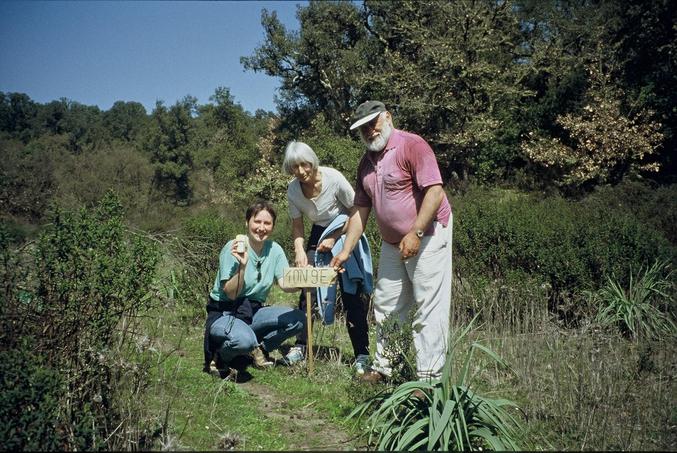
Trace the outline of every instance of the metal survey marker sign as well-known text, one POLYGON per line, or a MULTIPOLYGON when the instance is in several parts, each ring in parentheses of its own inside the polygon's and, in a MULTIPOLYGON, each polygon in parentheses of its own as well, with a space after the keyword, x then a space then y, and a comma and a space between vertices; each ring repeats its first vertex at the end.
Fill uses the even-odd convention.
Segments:
POLYGON ((291 267, 284 270, 283 281, 285 287, 306 288, 321 287, 330 286, 333 282, 337 274, 333 267, 316 268, 314 267, 291 267))

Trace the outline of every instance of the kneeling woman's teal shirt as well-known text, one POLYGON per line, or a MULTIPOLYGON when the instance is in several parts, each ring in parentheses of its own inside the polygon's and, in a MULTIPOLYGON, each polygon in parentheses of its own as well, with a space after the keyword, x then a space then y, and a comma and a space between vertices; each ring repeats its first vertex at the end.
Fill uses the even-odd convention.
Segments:
MULTIPOLYGON (((284 272, 289 266, 287 258, 281 246, 272 240, 265 240, 260 257, 251 247, 247 249, 249 255, 244 275, 244 286, 237 299, 245 297, 264 303, 274 282, 283 277, 284 272)), ((224 283, 237 273, 239 265, 235 257, 231 253, 232 239, 221 250, 219 258, 219 267, 213 287, 210 294, 211 298, 217 301, 230 301, 230 299, 222 289, 224 283)))

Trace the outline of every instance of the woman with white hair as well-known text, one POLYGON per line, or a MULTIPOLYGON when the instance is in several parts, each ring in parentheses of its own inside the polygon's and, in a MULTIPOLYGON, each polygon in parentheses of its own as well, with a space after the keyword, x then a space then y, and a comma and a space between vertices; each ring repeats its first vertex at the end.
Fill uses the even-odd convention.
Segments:
MULTIPOLYGON (((352 207, 355 193, 347 179, 337 170, 319 165, 318 157, 311 147, 302 142, 292 141, 287 145, 283 164, 284 172, 295 177, 288 185, 287 194, 295 254, 295 264, 298 268, 314 264, 315 253, 330 252, 340 237, 343 229, 339 228, 321 238, 329 225, 340 215, 347 215, 352 207), (304 215, 313 224, 306 244, 304 244, 304 215)), ((346 314, 346 324, 354 352, 355 360, 354 366, 356 374, 364 374, 369 364, 369 344, 367 319, 368 303, 364 302, 360 294, 366 290, 364 286, 349 291, 343 282, 342 278, 338 278, 343 304, 346 314)), ((285 359, 288 365, 303 361, 308 332, 305 331, 298 335, 296 345, 291 348, 285 359)), ((305 312, 305 299, 301 293, 299 308, 305 312)), ((366 292, 371 293, 371 288, 367 287, 366 292)), ((372 258, 368 256, 369 264, 372 258)))

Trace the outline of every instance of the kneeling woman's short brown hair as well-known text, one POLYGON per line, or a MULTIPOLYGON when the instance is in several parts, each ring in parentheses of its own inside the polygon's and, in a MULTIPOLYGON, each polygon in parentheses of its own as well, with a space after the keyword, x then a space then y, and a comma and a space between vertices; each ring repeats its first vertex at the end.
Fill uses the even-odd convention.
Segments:
POLYGON ((264 200, 260 200, 250 206, 246 211, 246 221, 248 222, 252 217, 256 215, 260 212, 265 210, 269 212, 273 220, 273 226, 276 221, 276 212, 273 206, 270 202, 264 200))

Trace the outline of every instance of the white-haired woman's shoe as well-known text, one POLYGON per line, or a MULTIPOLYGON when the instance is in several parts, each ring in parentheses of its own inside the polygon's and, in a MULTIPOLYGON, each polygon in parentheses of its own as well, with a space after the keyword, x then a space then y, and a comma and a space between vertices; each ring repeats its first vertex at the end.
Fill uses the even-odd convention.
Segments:
POLYGON ((361 354, 356 357, 355 362, 353 366, 356 375, 359 376, 364 375, 369 369, 369 355, 361 354))
POLYGON ((288 366, 292 366, 295 364, 303 362, 305 358, 304 348, 300 346, 292 346, 283 360, 284 364, 288 366))

